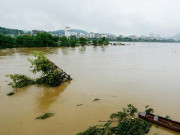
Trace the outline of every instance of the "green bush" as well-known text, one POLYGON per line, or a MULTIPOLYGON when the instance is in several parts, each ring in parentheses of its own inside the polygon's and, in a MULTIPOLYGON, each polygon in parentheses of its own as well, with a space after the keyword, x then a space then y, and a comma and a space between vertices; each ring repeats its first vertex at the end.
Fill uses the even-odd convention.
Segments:
POLYGON ((120 135, 143 135, 148 133, 151 126, 151 123, 148 122, 138 118, 127 118, 119 122, 118 126, 115 128, 113 132, 115 133, 113 134, 120 135))
POLYGON ((11 78, 9 79, 12 79, 13 82, 10 83, 9 85, 10 85, 14 88, 21 88, 29 85, 34 84, 34 80, 30 78, 25 75, 17 74, 13 74, 15 75, 6 75, 11 78))

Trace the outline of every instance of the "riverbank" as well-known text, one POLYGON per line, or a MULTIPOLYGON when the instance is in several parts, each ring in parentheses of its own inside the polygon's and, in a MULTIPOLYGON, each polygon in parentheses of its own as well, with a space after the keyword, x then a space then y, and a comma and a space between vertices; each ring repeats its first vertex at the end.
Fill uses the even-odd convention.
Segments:
POLYGON ((50 35, 52 34, 47 33, 43 32, 45 33, 38 33, 38 34, 34 36, 32 35, 25 35, 13 37, 2 34, 0 34, 0 49, 10 48, 14 48, 31 47, 73 47, 89 45, 99 46, 104 45, 108 45, 109 43, 109 41, 105 38, 98 39, 94 39, 82 38, 84 37, 77 38, 73 36, 72 36, 68 38, 64 36, 63 37, 55 36, 50 35))

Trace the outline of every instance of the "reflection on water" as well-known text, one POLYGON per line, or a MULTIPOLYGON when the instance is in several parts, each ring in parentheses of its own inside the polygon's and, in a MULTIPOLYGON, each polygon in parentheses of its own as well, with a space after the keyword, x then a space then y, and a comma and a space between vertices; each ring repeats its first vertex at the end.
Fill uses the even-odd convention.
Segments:
POLYGON ((68 53, 68 49, 66 48, 62 48, 61 51, 62 54, 67 55, 68 53))
POLYGON ((100 48, 102 52, 106 52, 105 51, 108 46, 103 46, 105 45, 101 46, 93 46, 93 50, 95 51, 99 50, 97 49, 100 48))
POLYGON ((81 54, 85 54, 86 50, 86 46, 80 46, 79 49, 79 53, 81 54))
POLYGON ((101 51, 105 51, 105 46, 101 46, 101 51))
POLYGON ((41 96, 39 98, 39 94, 38 97, 38 104, 37 102, 38 106, 38 109, 44 111, 48 110, 51 105, 57 100, 59 96, 67 87, 70 83, 70 81, 63 83, 61 86, 53 88, 43 88, 43 92, 41 96))
POLYGON ((96 51, 97 51, 98 46, 93 46, 93 50, 96 51))

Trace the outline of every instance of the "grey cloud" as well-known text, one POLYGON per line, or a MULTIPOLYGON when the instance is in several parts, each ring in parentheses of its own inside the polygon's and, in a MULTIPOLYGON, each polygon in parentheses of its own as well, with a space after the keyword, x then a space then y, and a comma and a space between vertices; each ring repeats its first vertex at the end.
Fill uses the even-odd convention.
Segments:
POLYGON ((129 35, 136 34, 138 35, 151 33, 151 32, 165 36, 169 36, 180 32, 179 26, 180 22, 179 14, 180 0, 5 0, 0 0, 0 26, 12 28, 24 29, 27 30, 36 29, 53 30, 64 29, 65 26, 69 26, 73 28, 83 29, 88 31, 101 32, 106 32, 113 33, 117 35, 122 34, 129 35))

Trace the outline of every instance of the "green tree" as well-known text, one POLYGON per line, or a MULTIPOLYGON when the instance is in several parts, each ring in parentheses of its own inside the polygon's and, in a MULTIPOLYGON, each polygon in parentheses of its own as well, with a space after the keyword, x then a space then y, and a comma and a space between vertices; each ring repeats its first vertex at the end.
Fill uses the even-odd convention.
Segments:
POLYGON ((34 36, 25 35, 23 36, 17 36, 15 40, 16 42, 16 47, 34 47, 35 45, 34 36))
POLYGON ((82 37, 80 37, 79 40, 79 44, 84 45, 88 44, 87 43, 87 39, 82 37))
POLYGON ((14 46, 14 38, 12 37, 1 34, 0 35, 0 48, 13 48, 14 46))
POLYGON ((73 38, 71 39, 70 40, 70 46, 75 47, 77 44, 77 40, 73 38))
POLYGON ((37 47, 53 47, 57 46, 57 42, 56 41, 51 34, 47 33, 43 32, 45 33, 38 33, 35 37, 35 43, 37 47))
POLYGON ((59 39, 61 43, 59 44, 62 46, 69 46, 69 41, 66 36, 62 36, 64 37, 60 37, 60 39, 59 39))
POLYGON ((98 40, 96 39, 93 40, 93 45, 97 46, 98 44, 98 40))

